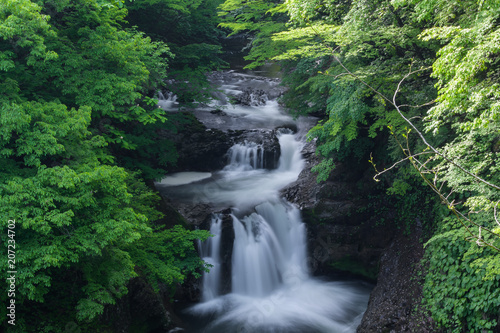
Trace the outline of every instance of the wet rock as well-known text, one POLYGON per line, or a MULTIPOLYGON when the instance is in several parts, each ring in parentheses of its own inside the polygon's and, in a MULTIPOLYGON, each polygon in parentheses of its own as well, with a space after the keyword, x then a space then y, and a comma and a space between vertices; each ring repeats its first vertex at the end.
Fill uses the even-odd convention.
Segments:
POLYGON ((353 165, 348 166, 338 163, 330 178, 325 182, 317 183, 316 174, 311 172, 311 168, 319 162, 319 158, 315 155, 315 142, 309 142, 304 146, 302 154, 306 160, 306 165, 296 181, 281 191, 284 197, 291 202, 296 204, 302 211, 302 217, 307 226, 308 230, 309 262, 315 275, 333 274, 338 270, 359 274, 372 279, 375 278, 381 253, 392 237, 392 233, 375 226, 377 222, 370 219, 372 215, 367 198, 369 194, 377 191, 375 187, 370 187, 371 182, 365 168, 353 165))
POLYGON ((213 71, 206 74, 208 80, 213 83, 221 83, 225 82, 227 78, 226 79, 227 75, 226 72, 222 71, 213 71))
POLYGON ((155 292, 149 284, 142 278, 134 278, 129 282, 127 295, 119 299, 115 305, 106 307, 102 318, 105 323, 112 323, 113 332, 120 333, 124 333, 132 331, 149 332, 167 332, 175 327, 178 320, 173 313, 171 308, 169 291, 164 285, 160 285, 159 293, 155 292))
MULTIPOLYGON (((175 133, 167 131, 161 131, 160 136, 162 138, 168 139, 174 142, 178 155, 178 160, 175 166, 168 167, 170 172, 187 171, 213 172, 222 169, 227 163, 227 152, 235 143, 254 142, 259 145, 264 149, 264 168, 269 169, 273 169, 277 167, 280 155, 280 144, 277 136, 277 132, 283 130, 288 130, 297 131, 297 125, 291 125, 281 126, 277 129, 255 130, 229 130, 226 132, 215 129, 209 129, 192 115, 185 114, 190 123, 185 125, 183 129, 180 133, 175 133)), ((224 111, 218 110, 210 111, 217 118, 225 118, 229 117, 224 111)))
POLYGON ((293 133, 297 133, 298 130, 297 125, 296 123, 289 123, 291 124, 287 124, 277 127, 276 129, 277 131, 288 130, 292 132, 293 133))
POLYGON ((210 205, 202 203, 176 203, 172 204, 183 217, 188 225, 200 228, 200 229, 209 230, 212 213, 212 209, 213 209, 210 205))
POLYGON ((269 98, 265 90, 259 89, 255 89, 250 87, 246 87, 241 94, 239 94, 233 97, 235 103, 247 106, 258 106, 265 105, 269 98))
POLYGON ((221 244, 221 294, 226 294, 231 292, 232 286, 232 256, 234 240, 235 237, 233 225, 233 220, 231 216, 230 217, 231 211, 226 209, 222 217, 221 244))
POLYGON ((178 284, 175 292, 174 297, 175 301, 183 306, 201 301, 202 297, 202 293, 203 283, 202 278, 197 278, 192 275, 188 275, 182 284, 178 284))
POLYGON ((185 136, 181 143, 179 142, 177 150, 179 154, 179 157, 177 165, 180 170, 215 171, 223 167, 224 161, 222 157, 225 154, 232 144, 231 143, 223 132, 215 130, 193 133, 189 136, 185 136), (209 146, 206 142, 210 142, 209 146))
POLYGON ((214 110, 210 111, 210 113, 218 116, 228 116, 227 113, 224 112, 224 111, 217 109, 218 110, 214 110))
POLYGON ((188 113, 183 114, 188 123, 182 125, 182 129, 179 133, 164 130, 160 131, 160 137, 171 140, 175 145, 178 155, 176 166, 170 168, 170 172, 183 171, 212 171, 221 169, 224 165, 225 161, 223 157, 232 145, 232 141, 227 133, 214 129, 209 130, 198 120, 192 115, 188 113))

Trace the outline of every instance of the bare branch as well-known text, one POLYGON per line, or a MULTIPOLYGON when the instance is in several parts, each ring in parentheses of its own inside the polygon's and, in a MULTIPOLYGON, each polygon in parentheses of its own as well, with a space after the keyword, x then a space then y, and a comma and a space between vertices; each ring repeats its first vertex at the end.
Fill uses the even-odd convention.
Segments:
POLYGON ((335 79, 342 76, 347 75, 349 75, 349 73, 343 73, 333 76, 335 79))
POLYGON ((500 226, 500 223, 497 217, 497 207, 500 202, 499 200, 495 205, 494 208, 494 218, 497 224, 500 226))
MULTIPOLYGON (((416 105, 416 106, 405 104, 399 106, 401 107, 405 107, 416 108, 420 108, 426 106, 432 105, 432 104, 436 103, 436 100, 431 100, 433 101, 430 101, 426 103, 420 105, 416 105)), ((415 118, 417 117, 412 117, 415 118)), ((411 117, 410 119, 412 119, 411 117)))
POLYGON ((413 155, 407 156, 407 157, 396 162, 390 167, 380 172, 379 173, 376 169, 377 174, 372 178, 377 181, 379 180, 377 178, 384 173, 385 173, 390 170, 397 166, 399 164, 413 157, 426 154, 430 154, 432 152, 423 152, 413 155))
MULTIPOLYGON (((437 182, 438 178, 437 179, 439 168, 435 173, 433 182, 434 186, 437 186, 437 182)), ((440 191, 444 183, 444 181, 441 185, 440 189, 438 190, 440 191)))
MULTIPOLYGON (((465 173, 471 176, 477 180, 493 188, 500 190, 500 187, 489 182, 473 174, 464 168, 460 165, 449 158, 445 155, 441 153, 435 148, 429 144, 424 136, 416 127, 411 121, 404 116, 396 102, 396 97, 400 89, 401 85, 407 77, 413 74, 418 71, 410 72, 403 77, 398 84, 397 88, 393 96, 393 100, 391 104, 394 106, 402 118, 413 128, 424 143, 427 146, 438 155, 445 159, 447 161, 455 166, 465 173)), ((420 69, 422 70, 429 69, 430 67, 425 68, 420 69)))

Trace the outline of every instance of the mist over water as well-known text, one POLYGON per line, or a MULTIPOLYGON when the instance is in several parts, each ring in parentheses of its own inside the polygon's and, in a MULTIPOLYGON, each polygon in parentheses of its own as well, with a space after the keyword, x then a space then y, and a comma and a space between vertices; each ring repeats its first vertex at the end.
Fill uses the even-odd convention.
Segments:
POLYGON ((299 128, 298 134, 284 128, 277 131, 281 154, 276 168, 272 170, 264 169, 264 146, 248 141, 237 143, 227 152, 227 166, 218 172, 191 175, 184 173, 167 177, 156 185, 162 194, 181 202, 210 204, 214 209, 232 207, 231 216, 235 235, 232 254, 232 272, 230 293, 222 294, 220 285, 223 278, 221 270, 221 218, 217 214, 213 217, 210 232, 215 236, 200 245, 200 252, 204 260, 213 265, 211 271, 203 277, 202 302, 187 310, 187 314, 194 324, 189 331, 213 333, 253 332, 314 333, 355 332, 367 304, 370 288, 358 282, 323 281, 312 277, 308 267, 306 227, 301 218, 300 211, 281 197, 278 191, 296 180, 304 166, 304 161, 300 153, 303 147, 303 128, 307 128, 304 118, 294 122, 279 106, 272 92, 277 87, 277 81, 235 73, 226 77, 221 76, 218 83, 224 92, 235 95, 242 93, 250 86, 272 91, 265 99, 259 91, 257 104, 266 101, 263 105, 229 107, 225 110, 227 119, 219 119, 205 110, 197 110, 195 115, 205 114, 201 121, 221 129, 246 127, 244 129, 271 128, 291 123, 299 128))

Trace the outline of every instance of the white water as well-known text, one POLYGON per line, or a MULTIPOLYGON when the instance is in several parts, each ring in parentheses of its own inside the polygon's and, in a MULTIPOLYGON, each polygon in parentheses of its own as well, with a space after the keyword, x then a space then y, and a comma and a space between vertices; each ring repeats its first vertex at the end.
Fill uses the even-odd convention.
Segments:
POLYGON ((233 221, 235 233, 235 239, 232 260, 233 265, 232 286, 232 291, 237 294, 261 297, 265 297, 281 287, 290 284, 293 279, 304 280, 308 277, 306 250, 305 228, 295 207, 279 202, 266 202, 255 207, 256 212, 239 220, 233 214, 233 221))
POLYGON ((177 111, 179 107, 179 105, 177 102, 177 96, 172 93, 168 93, 164 94, 162 92, 158 92, 158 105, 162 108, 167 111, 177 111))
POLYGON ((230 171, 245 171, 255 169, 263 169, 264 161, 264 149, 262 145, 257 144, 253 142, 246 142, 243 144, 236 144, 230 148, 229 155, 229 164, 223 170, 230 171))
POLYGON ((262 77, 229 71, 217 78, 212 79, 214 85, 216 85, 219 91, 214 99, 206 105, 200 106, 193 110, 186 106, 181 105, 177 101, 177 96, 171 93, 158 93, 158 106, 169 112, 179 111, 179 109, 190 109, 207 128, 241 130, 253 128, 270 129, 280 126, 293 123, 293 118, 287 114, 280 108, 276 99, 271 97, 264 105, 257 106, 236 104, 233 105, 229 103, 230 98, 243 94, 244 88, 250 88, 273 92, 273 95, 277 95, 281 89, 278 81, 262 77), (209 112, 215 109, 221 109, 226 115, 215 117, 209 112))
POLYGON ((213 236, 201 244, 200 249, 200 253, 203 260, 212 266, 209 274, 204 274, 203 279, 203 289, 202 300, 206 302, 213 299, 219 295, 221 267, 220 248, 221 231, 222 223, 220 216, 213 216, 211 223, 210 232, 213 236))
MULTIPOLYGON (((204 275, 202 302, 188 310, 191 320, 200 322, 192 327, 193 332, 220 333, 250 332, 315 333, 355 332, 368 301, 369 288, 354 282, 325 282, 312 277, 308 267, 306 228, 297 208, 280 197, 279 190, 296 180, 304 165, 301 153, 303 143, 300 136, 282 130, 278 135, 281 151, 277 170, 263 170, 264 147, 252 142, 235 144, 228 153, 228 164, 224 169, 203 180, 180 186, 164 186, 169 183, 168 177, 158 187, 163 194, 180 201, 209 204, 216 208, 231 207, 235 239, 232 254, 232 272, 231 281, 232 288, 230 293, 222 295, 220 286, 223 278, 221 270, 221 218, 217 216, 213 218, 210 232, 215 236, 201 245, 201 254, 204 260, 213 265, 210 273, 204 275)), ((268 122, 285 117, 275 101, 270 101, 251 117, 267 117, 268 122)), ((248 116, 241 111, 235 120, 244 120, 248 116)), ((239 90, 238 83, 224 89, 239 90)), ((246 126, 255 124, 247 121, 246 126)))

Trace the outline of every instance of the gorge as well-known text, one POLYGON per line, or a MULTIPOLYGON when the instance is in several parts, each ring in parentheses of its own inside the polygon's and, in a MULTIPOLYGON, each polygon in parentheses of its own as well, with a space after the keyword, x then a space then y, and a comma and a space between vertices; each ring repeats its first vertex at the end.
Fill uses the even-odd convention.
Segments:
POLYGON ((305 161, 301 154, 305 141, 305 134, 316 120, 309 116, 294 120, 284 113, 276 101, 279 81, 259 76, 234 72, 218 73, 217 83, 227 96, 244 96, 246 102, 227 106, 220 112, 209 112, 214 108, 198 109, 194 113, 210 130, 241 131, 224 157, 228 163, 221 169, 213 172, 185 172, 169 175, 156 184, 157 189, 175 205, 183 205, 186 212, 190 207, 202 204, 206 207, 205 220, 209 220, 209 229, 214 236, 200 245, 202 258, 213 266, 203 277, 201 303, 186 310, 189 323, 199 322, 189 329, 196 332, 355 332, 367 304, 371 285, 358 280, 328 281, 311 276, 307 246, 307 232, 299 209, 285 200, 280 190, 296 180, 304 167, 305 161), (233 228, 222 228, 223 219, 228 221, 233 228), (229 252, 220 246, 230 246, 229 252), (233 235, 223 235, 222 231, 233 235))
POLYGON ((435 332, 500 332, 500 81, 500 1, 491 0, 2 0, 0 7, 0 199, 1 241, 8 252, 2 263, 4 282, 15 273, 15 293, 0 293, 3 304, 15 304, 15 326, 8 318, 13 309, 1 308, 0 331, 16 333, 161 333, 213 331, 344 331, 360 333, 435 332))

